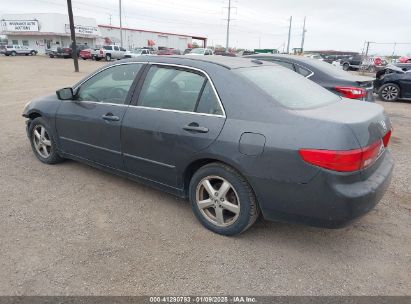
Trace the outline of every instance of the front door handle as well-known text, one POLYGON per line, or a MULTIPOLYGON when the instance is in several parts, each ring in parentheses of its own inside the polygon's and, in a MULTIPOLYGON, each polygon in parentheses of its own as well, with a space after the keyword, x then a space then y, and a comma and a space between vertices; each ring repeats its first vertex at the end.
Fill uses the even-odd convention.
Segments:
POLYGON ((183 127, 184 130, 192 132, 202 133, 206 133, 210 130, 208 128, 199 126, 199 124, 194 122, 191 123, 183 127))
POLYGON ((103 119, 107 121, 118 121, 120 120, 118 116, 116 116, 111 113, 108 113, 104 115, 103 114, 102 119, 103 119))

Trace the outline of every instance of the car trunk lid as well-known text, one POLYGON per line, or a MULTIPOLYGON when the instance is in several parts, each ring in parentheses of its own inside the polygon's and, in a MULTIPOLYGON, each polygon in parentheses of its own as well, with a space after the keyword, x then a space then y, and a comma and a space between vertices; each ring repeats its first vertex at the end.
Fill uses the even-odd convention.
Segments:
MULTIPOLYGON (((328 123, 337 124, 337 127, 341 129, 346 128, 350 129, 358 144, 358 148, 366 150, 372 147, 379 147, 377 160, 384 152, 384 145, 383 143, 384 137, 392 128, 390 120, 385 114, 383 108, 379 105, 371 103, 364 103, 349 99, 344 100, 314 109, 304 110, 297 110, 298 114, 307 118, 313 119, 322 123, 328 123)), ((369 172, 373 166, 372 164, 362 171, 369 172)), ((335 150, 345 150, 340 147, 336 147, 335 150)), ((354 148, 347 147, 346 151, 354 148)))

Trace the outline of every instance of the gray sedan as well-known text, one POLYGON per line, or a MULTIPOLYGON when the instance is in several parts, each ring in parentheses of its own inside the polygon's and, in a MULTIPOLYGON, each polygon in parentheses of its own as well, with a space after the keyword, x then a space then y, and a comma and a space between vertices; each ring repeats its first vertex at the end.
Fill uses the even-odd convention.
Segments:
POLYGON ((54 94, 31 101, 24 109, 23 116, 27 118, 27 132, 34 154, 42 163, 55 164, 67 157, 152 186, 183 198, 189 198, 194 214, 205 227, 219 234, 230 235, 241 233, 252 225, 261 213, 267 220, 281 220, 331 228, 343 226, 367 212, 377 204, 388 187, 393 167, 393 160, 387 148, 391 132, 391 123, 379 105, 349 100, 345 100, 298 74, 278 65, 253 59, 209 56, 200 59, 186 56, 146 56, 142 58, 120 61, 101 68, 72 87, 59 90, 54 94))

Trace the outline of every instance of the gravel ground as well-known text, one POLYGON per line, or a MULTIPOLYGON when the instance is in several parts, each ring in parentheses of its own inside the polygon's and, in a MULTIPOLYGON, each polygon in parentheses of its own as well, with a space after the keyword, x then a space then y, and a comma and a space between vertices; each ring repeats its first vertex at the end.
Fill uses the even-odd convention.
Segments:
POLYGON ((44 57, 0 57, 0 102, 2 135, 0 141, 0 295, 154 295, 163 294, 186 295, 234 294, 263 295, 411 295, 411 199, 410 172, 411 102, 381 103, 391 116, 394 127, 391 149, 396 162, 393 181, 382 201, 374 210, 351 226, 340 230, 327 230, 260 220, 247 232, 237 237, 223 237, 207 231, 195 219, 187 202, 133 182, 72 161, 52 166, 43 165, 34 157, 25 134, 24 121, 21 115, 24 104, 31 99, 72 84, 104 62, 80 61, 80 73, 74 73, 71 60, 51 59, 44 57))

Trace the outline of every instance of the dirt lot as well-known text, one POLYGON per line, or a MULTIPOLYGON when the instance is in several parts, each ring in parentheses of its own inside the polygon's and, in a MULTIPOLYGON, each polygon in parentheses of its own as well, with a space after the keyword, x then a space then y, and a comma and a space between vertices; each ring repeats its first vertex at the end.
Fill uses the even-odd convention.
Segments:
POLYGON ((43 165, 34 157, 25 134, 24 121, 21 115, 24 104, 31 99, 72 84, 104 62, 80 61, 81 73, 74 74, 71 60, 51 59, 44 57, 4 57, 0 58, 0 126, 3 133, 0 139, 0 295, 154 295, 163 294, 186 295, 234 294, 269 295, 411 295, 411 140, 411 102, 381 103, 390 115, 395 129, 390 146, 396 162, 393 181, 384 198, 374 210, 348 228, 337 230, 327 230, 287 224, 271 223, 261 220, 247 232, 237 237, 230 238, 216 235, 204 229, 195 219, 187 202, 122 178, 108 174, 72 161, 53 166, 43 165))

